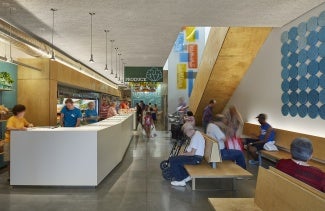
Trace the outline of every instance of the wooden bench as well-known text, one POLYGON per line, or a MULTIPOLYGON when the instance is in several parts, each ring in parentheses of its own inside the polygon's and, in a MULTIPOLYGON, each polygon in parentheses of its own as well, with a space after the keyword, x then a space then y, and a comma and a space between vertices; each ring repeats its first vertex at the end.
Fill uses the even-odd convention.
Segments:
POLYGON ((185 168, 192 179, 192 190, 196 190, 196 178, 229 178, 233 179, 233 187, 235 187, 235 179, 239 177, 252 177, 253 175, 249 172, 237 165, 233 162, 229 161, 222 161, 219 146, 217 141, 210 137, 202 133, 205 140, 205 146, 204 159, 201 164, 197 165, 185 165, 185 168))
POLYGON ((228 211, 229 210, 266 210, 264 211, 283 210, 289 211, 298 210, 325 210, 325 194, 305 184, 301 184, 301 181, 295 179, 275 169, 268 170, 261 167, 259 167, 256 190, 255 194, 255 198, 210 198, 208 199, 212 207, 216 210, 228 211))
MULTIPOLYGON (((301 137, 307 138, 312 141, 314 151, 312 159, 308 162, 310 165, 318 168, 325 172, 325 138, 304 134, 275 128, 276 135, 275 139, 276 143, 275 143, 279 150, 280 151, 269 151, 263 150, 260 152, 262 157, 266 158, 274 162, 276 162, 281 159, 287 159, 291 158, 290 149, 290 145, 292 141, 296 138, 301 137)), ((245 136, 249 136, 252 134, 259 134, 259 125, 249 123, 245 123, 243 129, 243 133, 245 136)))

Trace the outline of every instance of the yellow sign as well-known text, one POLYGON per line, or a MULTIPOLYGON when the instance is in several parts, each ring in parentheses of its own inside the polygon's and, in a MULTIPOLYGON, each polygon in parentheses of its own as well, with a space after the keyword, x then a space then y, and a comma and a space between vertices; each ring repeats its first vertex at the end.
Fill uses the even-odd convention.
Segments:
POLYGON ((188 65, 184 64, 177 64, 177 88, 180 89, 186 89, 186 71, 187 67, 186 66, 188 65))
POLYGON ((195 27, 186 27, 185 29, 186 37, 186 41, 189 42, 195 42, 195 27))

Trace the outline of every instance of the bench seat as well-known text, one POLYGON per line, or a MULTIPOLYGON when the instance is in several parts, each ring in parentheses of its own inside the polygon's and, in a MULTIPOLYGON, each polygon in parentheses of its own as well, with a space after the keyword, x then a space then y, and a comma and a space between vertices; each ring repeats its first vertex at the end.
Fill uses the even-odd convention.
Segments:
POLYGON ((307 211, 312 210, 325 210, 325 194, 305 184, 298 180, 275 169, 268 170, 261 167, 259 167, 256 189, 255 194, 255 198, 229 198, 225 199, 217 198, 209 198, 209 201, 214 210, 221 210, 225 211, 232 210, 263 210, 267 211, 280 210, 303 210, 307 211))
MULTIPOLYGON (((312 141, 314 150, 312 159, 308 163, 310 165, 320 169, 325 172, 325 138, 290 131, 274 128, 276 133, 276 138, 275 136, 276 143, 275 143, 279 150, 280 151, 271 151, 261 150, 261 156, 266 158, 272 161, 276 162, 281 159, 291 159, 290 149, 290 145, 293 140, 298 137, 304 137, 309 139, 312 141)), ((258 134, 260 129, 259 130, 259 125, 254 124, 250 123, 244 123, 243 132, 243 137, 248 137, 252 134, 258 134)))
MULTIPOLYGON (((291 154, 289 152, 281 150, 279 151, 270 151, 262 150, 261 153, 262 157, 264 157, 274 161, 275 162, 276 162, 281 159, 289 159, 291 158, 291 154)), ((324 172, 325 172, 325 164, 318 162, 314 160, 310 160, 309 159, 308 164, 317 168, 318 168, 324 172)))
POLYGON ((220 210, 221 211, 233 211, 240 210, 259 211, 263 210, 261 209, 255 204, 254 199, 255 198, 210 198, 208 199, 210 204, 216 211, 220 210))
POLYGON ((251 173, 237 165, 234 162, 230 161, 224 161, 221 163, 217 163, 217 168, 212 168, 204 159, 201 164, 197 165, 185 165, 185 168, 192 179, 192 190, 195 190, 195 179, 200 178, 232 178, 234 179, 240 177, 250 177, 254 176, 251 173))

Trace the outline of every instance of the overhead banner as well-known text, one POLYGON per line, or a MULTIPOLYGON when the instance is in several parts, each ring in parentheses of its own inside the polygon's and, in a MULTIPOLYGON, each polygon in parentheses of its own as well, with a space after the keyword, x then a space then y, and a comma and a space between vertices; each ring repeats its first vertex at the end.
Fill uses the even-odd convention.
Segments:
POLYGON ((189 44, 188 47, 188 67, 191 68, 198 68, 198 45, 196 44, 189 44))
POLYGON ((161 67, 125 67, 124 72, 124 81, 127 82, 163 82, 163 68, 161 67))

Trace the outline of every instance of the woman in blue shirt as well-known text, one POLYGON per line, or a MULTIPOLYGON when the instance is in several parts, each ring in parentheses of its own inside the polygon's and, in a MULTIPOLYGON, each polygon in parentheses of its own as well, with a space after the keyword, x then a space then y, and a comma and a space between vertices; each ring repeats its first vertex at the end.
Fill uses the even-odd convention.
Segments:
POLYGON ((94 123, 98 122, 98 114, 95 108, 95 103, 93 102, 89 102, 88 104, 88 108, 85 112, 85 119, 88 124, 94 123))

